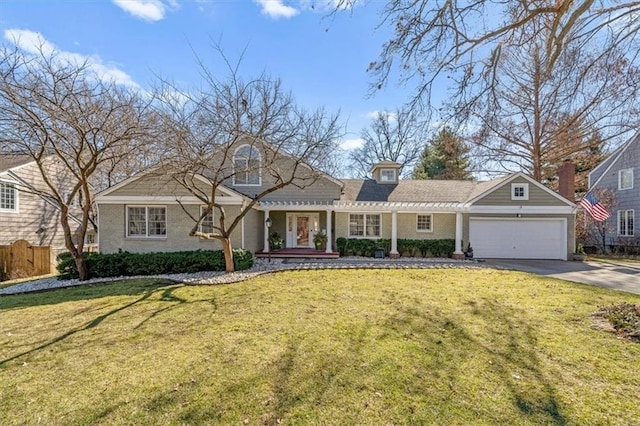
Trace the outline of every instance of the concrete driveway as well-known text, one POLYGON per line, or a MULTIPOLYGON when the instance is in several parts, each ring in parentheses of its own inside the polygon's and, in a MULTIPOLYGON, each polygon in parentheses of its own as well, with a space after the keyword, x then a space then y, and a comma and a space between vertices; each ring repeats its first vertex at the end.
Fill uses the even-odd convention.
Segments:
POLYGON ((486 259, 485 264, 501 268, 526 272, 571 281, 617 290, 640 294, 640 266, 621 263, 593 261, 578 262, 568 261, 539 260, 486 259))

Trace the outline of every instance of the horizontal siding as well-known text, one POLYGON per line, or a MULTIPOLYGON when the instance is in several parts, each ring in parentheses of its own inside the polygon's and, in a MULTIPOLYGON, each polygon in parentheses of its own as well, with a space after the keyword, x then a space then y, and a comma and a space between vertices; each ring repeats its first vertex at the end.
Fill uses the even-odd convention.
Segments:
MULTIPOLYGON (((205 250, 222 248, 218 240, 209 240, 188 236, 194 223, 178 204, 167 204, 167 238, 126 238, 126 205, 120 204, 100 204, 99 209, 99 250, 103 253, 113 253, 119 250, 133 252, 169 252, 201 249, 205 250)), ((235 249, 241 247, 241 224, 232 233, 232 244, 235 249)), ((239 207, 225 208, 228 218, 235 217, 239 211, 239 207)), ((192 215, 197 215, 199 211, 199 206, 186 206, 192 215)))
MULTIPOLYGON (((455 237, 455 214, 433 214, 433 232, 417 232, 416 225, 416 213, 399 213, 397 220, 398 231, 397 236, 398 239, 443 239, 455 237)), ((336 237, 342 237, 349 238, 349 213, 343 212, 336 212, 335 228, 336 230, 336 237)), ((392 217, 392 213, 382 213, 381 238, 391 239, 392 217)), ((359 214, 358 211, 353 213, 359 214)))
POLYGON ((405 239, 451 239, 455 238, 455 214, 432 214, 432 226, 433 232, 417 232, 417 213, 407 213, 405 214, 398 214, 398 238, 405 239))
MULTIPOLYGON (((603 175, 601 180, 596 188, 596 191, 603 189, 611 191, 614 197, 610 210, 612 217, 606 221, 607 231, 605 238, 607 245, 617 245, 640 238, 640 139, 636 139, 620 156, 610 169, 603 175), (618 211, 628 210, 631 209, 635 211, 634 232, 634 237, 624 237, 618 236, 618 211), (618 187, 619 171, 625 169, 633 168, 633 188, 619 191, 618 187)), ((602 238, 601 234, 594 230, 592 237, 594 240, 600 242, 602 238)))
POLYGON ((245 243, 244 248, 250 251, 255 252, 263 249, 264 241, 264 213, 254 210, 250 210, 245 216, 244 220, 245 238, 245 243))
POLYGON ((566 203, 533 184, 523 178, 518 178, 501 186, 484 197, 476 201, 473 205, 494 206, 509 206, 513 205, 532 206, 566 206, 566 203), (529 200, 511 200, 511 185, 515 183, 529 184, 529 200))
MULTIPOLYGON (((22 191, 18 186, 18 213, 0 213, 0 244, 5 245, 22 238, 33 245, 49 245, 57 252, 65 250, 64 232, 60 223, 60 210, 55 206, 47 202, 42 198, 29 192, 22 191)), ((31 186, 41 191, 50 192, 50 188, 44 183, 39 169, 36 164, 30 164, 13 171, 18 177, 31 186)), ((51 172, 49 177, 53 183, 58 185, 59 190, 63 193, 71 189, 69 183, 73 181, 65 177, 65 170, 54 161, 48 160, 44 162, 46 170, 51 172)), ((70 221, 71 226, 75 226, 75 222, 70 221)), ((10 180, 8 177, 2 180, 10 180)), ((73 212, 78 213, 79 209, 73 212)))
POLYGON ((316 202, 329 203, 340 198, 341 187, 335 183, 325 178, 320 178, 310 185, 304 188, 299 188, 293 185, 288 186, 278 190, 264 197, 263 200, 268 201, 316 202))
MULTIPOLYGON (((141 177, 110 193, 108 196, 186 196, 191 195, 189 191, 181 185, 166 175, 161 175, 158 171, 141 177)), ((202 191, 208 191, 208 186, 202 182, 197 182, 197 187, 202 191)))
MULTIPOLYGON (((285 156, 279 155, 268 164, 263 163, 264 169, 261 174, 261 185, 234 185, 231 179, 225 182, 225 185, 249 196, 253 196, 278 184, 275 176, 280 176, 283 180, 287 181, 294 177, 293 183, 265 196, 262 200, 269 201, 329 202, 340 198, 341 186, 324 176, 320 176, 308 167, 296 164, 294 160, 285 156), (295 169, 295 177, 293 175, 295 169)), ((265 156, 263 152, 263 159, 271 156, 265 156)))
POLYGON ((640 209, 640 142, 636 142, 625 151, 607 173, 603 175, 598 187, 611 190, 615 193, 615 200, 613 208, 616 210, 629 209, 640 209), (634 180, 632 189, 622 190, 618 190, 618 181, 619 171, 625 169, 633 169, 634 180))

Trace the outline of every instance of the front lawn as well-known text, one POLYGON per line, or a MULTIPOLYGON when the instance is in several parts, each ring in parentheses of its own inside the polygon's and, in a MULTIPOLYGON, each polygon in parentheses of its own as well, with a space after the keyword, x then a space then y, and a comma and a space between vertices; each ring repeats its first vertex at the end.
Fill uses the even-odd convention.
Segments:
POLYGON ((2 424, 459 424, 573 424, 636 424, 640 411, 640 345, 595 328, 591 314, 600 307, 623 302, 640 304, 640 297, 511 271, 450 269, 446 270, 350 270, 283 272, 232 285, 210 286, 182 286, 159 280, 135 280, 34 294, 0 297, 0 400, 2 424))

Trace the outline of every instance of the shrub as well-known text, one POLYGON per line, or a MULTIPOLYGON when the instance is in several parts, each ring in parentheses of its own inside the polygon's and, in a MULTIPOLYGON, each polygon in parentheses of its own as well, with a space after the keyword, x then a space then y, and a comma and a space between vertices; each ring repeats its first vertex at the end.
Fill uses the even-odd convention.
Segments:
POLYGON ((336 239, 336 246, 339 252, 340 256, 346 256, 347 254, 348 239, 343 237, 340 237, 336 239))
MULTIPOLYGON (((177 273, 191 273, 203 271, 225 271, 224 253, 220 250, 197 250, 197 251, 150 253, 135 253, 123 252, 107 254, 89 253, 83 253, 89 272, 89 278, 103 277, 150 275, 177 273)), ((69 279, 78 277, 76 265, 70 253, 61 253, 57 258, 58 264, 59 279, 69 279)), ((252 253, 243 249, 233 249, 234 266, 236 270, 244 270, 253 266, 253 257, 252 253)))
MULTIPOLYGON (((402 255, 412 257, 422 256, 423 257, 431 256, 438 257, 450 257, 455 249, 455 243, 453 239, 439 239, 429 240, 407 239, 397 239, 397 246, 398 252, 402 255)), ((391 239, 377 239, 379 240, 353 238, 349 239, 340 236, 336 241, 337 248, 341 256, 347 256, 351 255, 373 257, 375 253, 376 248, 380 247, 384 248, 386 253, 389 253, 391 249, 391 239)))
POLYGON ((625 302, 605 307, 601 307, 600 310, 595 313, 596 316, 600 316, 608 320, 615 330, 618 333, 628 338, 638 340, 640 341, 640 305, 636 305, 625 302))

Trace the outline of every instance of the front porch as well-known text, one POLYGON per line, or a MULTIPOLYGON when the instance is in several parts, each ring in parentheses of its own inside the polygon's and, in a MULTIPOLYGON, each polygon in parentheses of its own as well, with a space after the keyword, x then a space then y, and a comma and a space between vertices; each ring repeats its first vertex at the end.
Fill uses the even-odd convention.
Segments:
POLYGON ((261 251, 256 252, 255 255, 258 258, 302 258, 325 259, 334 259, 339 257, 339 252, 333 252, 320 251, 309 248, 283 248, 281 249, 273 250, 269 252, 261 251))

